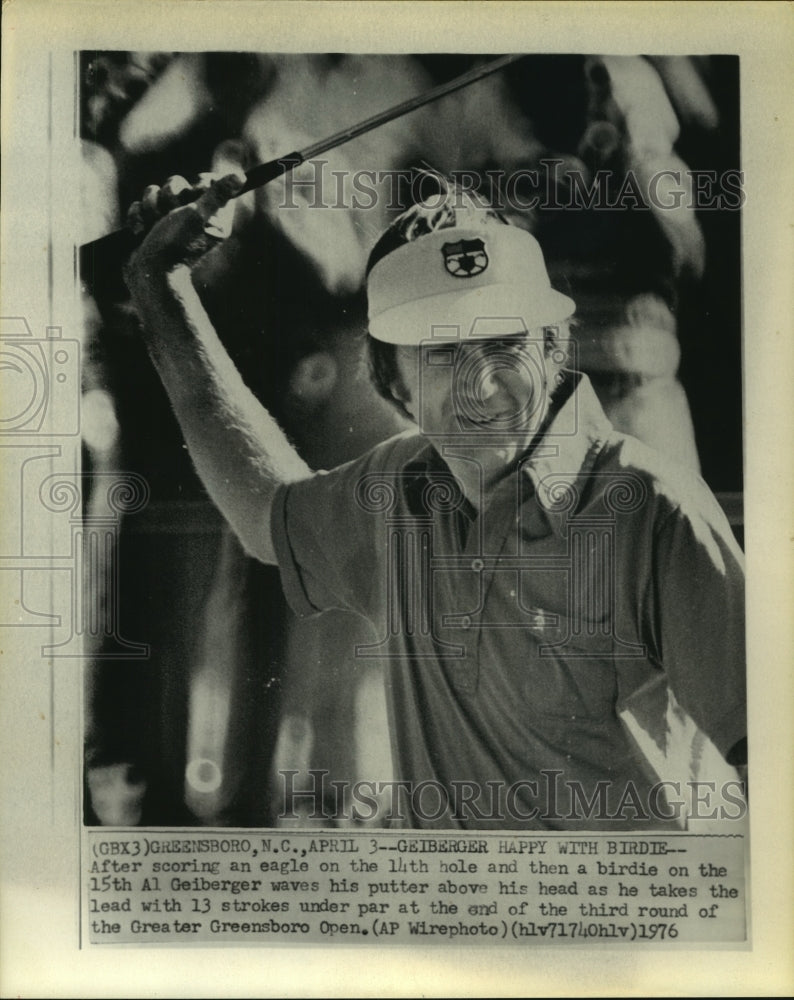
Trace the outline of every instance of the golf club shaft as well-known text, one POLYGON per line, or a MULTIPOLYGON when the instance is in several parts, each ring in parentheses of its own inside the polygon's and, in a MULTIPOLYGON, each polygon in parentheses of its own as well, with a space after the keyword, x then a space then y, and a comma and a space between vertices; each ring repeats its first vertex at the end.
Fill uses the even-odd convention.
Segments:
MULTIPOLYGON (((476 67, 454 79, 413 97, 300 150, 256 166, 246 172, 246 182, 238 196, 263 185, 292 170, 304 162, 392 121, 498 71, 523 57, 519 55, 505 55, 476 67)), ((143 239, 143 234, 137 234, 125 227, 81 246, 81 269, 84 279, 90 282, 91 275, 96 273, 99 253, 105 265, 119 262, 143 239)))

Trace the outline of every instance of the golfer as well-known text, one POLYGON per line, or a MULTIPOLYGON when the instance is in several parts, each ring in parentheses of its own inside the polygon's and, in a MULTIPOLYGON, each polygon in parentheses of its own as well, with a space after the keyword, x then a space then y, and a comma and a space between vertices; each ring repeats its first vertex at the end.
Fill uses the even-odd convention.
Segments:
POLYGON ((742 765, 746 733, 742 557, 718 503, 697 476, 610 427, 586 377, 575 371, 568 341, 575 302, 552 288, 539 245, 529 233, 507 222, 478 198, 450 186, 396 218, 371 250, 367 273, 369 363, 377 387, 415 426, 338 469, 316 472, 306 466, 270 415, 247 389, 212 328, 193 285, 191 267, 228 232, 223 217, 244 179, 230 174, 202 191, 188 191, 180 178, 146 192, 131 214, 137 226, 153 226, 126 270, 148 347, 174 407, 194 463, 208 491, 250 554, 278 565, 287 597, 299 616, 337 608, 359 613, 372 625, 372 641, 355 652, 384 661, 395 775, 394 824, 432 828, 557 829, 654 829, 680 825, 683 792, 641 748, 640 733, 661 760, 674 760, 711 743, 727 762, 742 765))

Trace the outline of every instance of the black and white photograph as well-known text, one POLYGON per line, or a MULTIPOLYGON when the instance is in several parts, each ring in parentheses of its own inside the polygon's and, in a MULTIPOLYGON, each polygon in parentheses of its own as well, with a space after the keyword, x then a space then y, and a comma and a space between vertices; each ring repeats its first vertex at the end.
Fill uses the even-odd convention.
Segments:
POLYGON ((479 56, 88 52, 80 55, 81 131, 86 167, 82 215, 103 233, 122 221, 145 239, 125 263, 108 241, 89 242, 82 259, 91 327, 84 373, 93 420, 86 465, 99 473, 87 517, 105 517, 108 489, 131 473, 146 486, 147 506, 122 518, 115 550, 98 552, 86 598, 102 626, 87 680, 86 821, 109 825, 351 826, 534 830, 687 829, 689 820, 743 817, 746 746, 741 411, 739 63, 737 57, 479 56), (703 780, 719 783, 713 802, 690 799, 703 780), (117 564, 117 593, 100 593, 111 559, 117 564), (125 264, 128 295, 114 296, 113 273, 125 264), (258 186, 255 171, 275 161, 280 176, 258 186), (367 130, 351 139, 345 128, 364 120, 367 130))
MULTIPOLYGON (((35 102, 6 32, 6 77, 42 133, 31 145, 12 139, 3 202, 15 205, 4 228, 3 360, 4 618, 12 669, 4 677, 4 715, 28 737, 10 741, 3 794, 26 824, 40 813, 65 842, 35 847, 42 884, 70 883, 57 906, 82 969, 144 959, 140 995, 182 995, 177 966, 153 979, 169 953, 209 971, 201 995, 227 995, 220 969, 226 953, 252 992, 485 995, 491 962, 505 964, 499 995, 560 994, 552 969, 571 962, 570 995, 589 995, 587 964, 609 959, 608 995, 625 995, 637 985, 631 963, 685 948, 704 956, 699 992, 752 994, 747 970, 765 942, 757 904, 772 881, 789 918, 790 859, 758 861, 757 836, 790 842, 791 798, 781 791, 791 738, 773 727, 784 718, 786 639, 778 621, 791 566, 770 567, 790 520, 787 396, 771 399, 789 362, 791 283, 782 246, 792 141, 770 125, 790 119, 782 88, 761 89, 759 47, 775 33, 757 28, 758 46, 683 3, 695 30, 675 35, 674 5, 633 5, 660 19, 661 38, 623 4, 244 3, 141 5, 164 30, 120 18, 118 31, 83 24, 58 46, 40 44, 35 102), (340 955, 360 955, 371 979, 355 988, 340 955), (288 957, 268 987, 257 978, 268 955, 288 957), (462 945, 473 964, 467 986, 453 979, 462 945), (46 780, 26 780, 25 740, 46 780), (19 200, 29 201, 37 224, 24 232, 19 200), (323 955, 340 971, 324 981, 323 955), (578 14, 594 31, 571 29, 578 14)), ((790 10, 747 4, 782 30, 769 60, 783 69, 790 10)), ((16 905, 27 895, 16 838, 3 869, 16 905)), ((655 991, 666 996, 685 991, 683 969, 655 991)), ((52 971, 47 995, 73 995, 52 971)), ((111 4, 68 4, 82 17, 111 4)))

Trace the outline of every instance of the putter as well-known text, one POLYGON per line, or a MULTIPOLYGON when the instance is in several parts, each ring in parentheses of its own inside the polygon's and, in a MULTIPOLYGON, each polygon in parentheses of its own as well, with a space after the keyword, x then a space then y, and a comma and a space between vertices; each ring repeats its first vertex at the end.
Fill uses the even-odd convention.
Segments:
MULTIPOLYGON (((447 82, 404 101, 302 149, 255 166, 246 172, 246 183, 236 197, 261 186, 294 169, 305 162, 432 102, 474 83, 521 59, 524 55, 505 55, 478 66, 447 82)), ((124 227, 80 246, 80 273, 90 292, 99 284, 109 280, 113 283, 114 271, 118 278, 122 262, 143 239, 145 234, 133 232, 130 228, 124 227)))

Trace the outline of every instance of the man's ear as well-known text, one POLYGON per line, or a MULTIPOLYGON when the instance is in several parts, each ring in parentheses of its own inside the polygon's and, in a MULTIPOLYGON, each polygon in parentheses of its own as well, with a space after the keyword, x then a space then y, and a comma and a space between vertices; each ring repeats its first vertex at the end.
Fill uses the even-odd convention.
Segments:
POLYGON ((393 400, 400 410, 413 421, 416 419, 414 414, 410 395, 401 378, 397 378, 389 385, 389 390, 393 400))
POLYGON ((415 421, 414 407, 410 391, 403 377, 400 366, 400 358, 404 365, 416 365, 416 358, 407 349, 397 346, 395 350, 393 371, 395 375, 389 385, 389 390, 393 399, 397 405, 411 420, 415 421))

